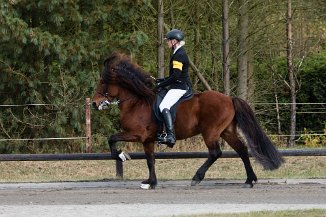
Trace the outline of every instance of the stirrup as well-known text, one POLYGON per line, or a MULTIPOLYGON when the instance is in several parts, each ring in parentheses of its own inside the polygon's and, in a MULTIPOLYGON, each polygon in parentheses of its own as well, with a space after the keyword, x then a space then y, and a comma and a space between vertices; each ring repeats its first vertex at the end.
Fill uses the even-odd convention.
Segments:
POLYGON ((161 141, 166 141, 167 133, 163 131, 161 134, 160 133, 156 139, 156 141, 160 142, 161 141))
POLYGON ((169 146, 167 147, 173 148, 175 144, 176 141, 175 140, 173 141, 169 140, 171 139, 166 139, 167 137, 167 135, 164 135, 166 136, 159 139, 157 139, 158 146, 159 145, 164 145, 162 144, 169 146))

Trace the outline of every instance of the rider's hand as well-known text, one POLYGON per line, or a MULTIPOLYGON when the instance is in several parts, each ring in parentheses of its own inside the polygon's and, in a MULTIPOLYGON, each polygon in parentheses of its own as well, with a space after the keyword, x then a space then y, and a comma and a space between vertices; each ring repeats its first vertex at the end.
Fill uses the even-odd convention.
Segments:
POLYGON ((161 88, 158 84, 156 85, 155 86, 153 91, 156 93, 160 92, 161 88))
POLYGON ((156 84, 158 84, 164 81, 166 79, 164 78, 158 78, 155 80, 156 84))

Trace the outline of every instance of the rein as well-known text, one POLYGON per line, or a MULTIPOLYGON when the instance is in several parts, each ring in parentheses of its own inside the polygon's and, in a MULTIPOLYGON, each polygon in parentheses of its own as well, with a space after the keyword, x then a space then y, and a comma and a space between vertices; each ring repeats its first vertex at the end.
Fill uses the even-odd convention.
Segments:
POLYGON ((98 94, 104 97, 105 97, 106 100, 101 101, 98 108, 100 110, 106 109, 109 105, 119 105, 125 102, 134 98, 135 98, 135 96, 131 96, 125 99, 119 100, 118 98, 115 102, 114 100, 116 99, 109 99, 108 95, 110 94, 107 92, 103 94, 103 93, 97 91, 98 94))

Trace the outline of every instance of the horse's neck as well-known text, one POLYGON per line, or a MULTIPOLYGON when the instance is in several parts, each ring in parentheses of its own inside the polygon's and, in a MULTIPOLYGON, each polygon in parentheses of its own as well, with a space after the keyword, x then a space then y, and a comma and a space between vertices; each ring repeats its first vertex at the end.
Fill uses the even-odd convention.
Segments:
POLYGON ((139 96, 124 88, 121 88, 120 86, 119 90, 118 99, 120 103, 119 105, 120 109, 122 112, 125 111, 136 110, 140 108, 141 106, 141 109, 148 108, 150 111, 152 107, 152 105, 148 103, 144 100, 139 97, 139 96))

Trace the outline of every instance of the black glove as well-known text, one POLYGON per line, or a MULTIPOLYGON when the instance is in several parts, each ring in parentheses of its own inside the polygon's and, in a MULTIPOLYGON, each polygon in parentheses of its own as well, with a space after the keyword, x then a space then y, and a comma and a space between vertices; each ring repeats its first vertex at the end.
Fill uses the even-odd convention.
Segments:
POLYGON ((157 78, 155 81, 156 84, 154 88, 154 92, 158 93, 160 91, 162 82, 165 82, 163 81, 167 79, 165 78, 157 78))
POLYGON ((159 85, 159 84, 158 82, 155 86, 153 91, 156 93, 160 92, 161 88, 159 85))
POLYGON ((155 82, 157 85, 165 80, 167 78, 157 78, 155 81, 155 82))

